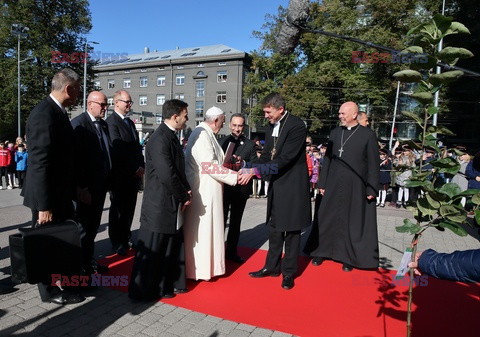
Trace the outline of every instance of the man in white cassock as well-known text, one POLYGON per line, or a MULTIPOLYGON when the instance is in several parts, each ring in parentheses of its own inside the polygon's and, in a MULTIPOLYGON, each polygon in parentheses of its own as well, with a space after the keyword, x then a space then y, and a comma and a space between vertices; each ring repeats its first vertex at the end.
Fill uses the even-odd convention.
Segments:
POLYGON ((224 216, 223 211, 223 184, 233 185, 246 183, 243 178, 234 171, 222 166, 224 159, 224 153, 215 136, 222 127, 225 117, 223 111, 216 107, 212 107, 205 113, 205 121, 199 124, 189 137, 186 152, 186 175, 192 191, 192 202, 185 212, 184 232, 186 277, 197 280, 210 280, 212 277, 225 274, 224 216))

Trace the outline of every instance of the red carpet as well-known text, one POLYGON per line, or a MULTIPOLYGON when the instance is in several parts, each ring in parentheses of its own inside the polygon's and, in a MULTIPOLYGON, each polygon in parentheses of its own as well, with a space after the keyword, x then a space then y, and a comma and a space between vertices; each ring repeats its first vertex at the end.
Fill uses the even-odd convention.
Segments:
MULTIPOLYGON (((340 264, 328 260, 318 267, 311 266, 306 259, 302 258, 300 264, 301 275, 295 279, 295 287, 288 291, 281 288, 281 277, 254 279, 248 276, 248 272, 260 269, 264 263, 266 251, 241 248, 241 256, 249 260, 239 267, 233 264, 227 264, 227 275, 208 282, 188 282, 190 292, 162 301, 177 306, 234 321, 300 336, 322 336, 331 337, 370 336, 375 337, 406 336, 406 313, 408 293, 408 285, 399 283, 392 284, 393 271, 384 270, 343 272, 340 264)), ((480 284, 463 284, 423 277, 414 288, 412 335, 418 337, 431 336, 442 337, 463 336, 480 336, 480 325, 478 315, 480 311, 480 284)), ((102 260, 111 268, 109 275, 130 275, 133 257, 121 258, 115 255, 102 260)), ((126 287, 117 287, 122 291, 127 291, 126 287)))

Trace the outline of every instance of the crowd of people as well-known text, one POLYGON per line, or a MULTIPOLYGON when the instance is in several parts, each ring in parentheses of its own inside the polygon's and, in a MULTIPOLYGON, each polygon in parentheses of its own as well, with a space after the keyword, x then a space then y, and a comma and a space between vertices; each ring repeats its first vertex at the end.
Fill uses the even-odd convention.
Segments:
MULTIPOLYGON (((113 253, 124 256, 133 248, 135 255, 128 296, 136 300, 150 300, 188 292, 185 279, 208 280, 225 274, 225 260, 240 264, 244 262, 237 249, 243 213, 248 197, 259 197, 262 189, 267 198, 266 219, 269 247, 265 262, 261 269, 248 273, 253 278, 282 276, 281 288, 292 289, 297 275, 301 231, 312 224, 312 229, 304 251, 312 257, 312 265, 318 266, 328 259, 341 263, 343 271, 377 268, 379 261, 376 207, 385 207, 388 189, 392 188, 396 207, 406 207, 412 193, 405 185, 419 158, 419 153, 397 142, 390 153, 368 126, 368 115, 359 112, 356 102, 345 102, 339 110, 340 125, 332 131, 326 143, 315 145, 302 120, 287 111, 284 98, 278 92, 267 95, 261 103, 268 125, 264 140, 249 140, 243 133, 246 119, 240 114, 232 114, 229 122, 230 134, 219 139, 218 134, 225 122, 225 113, 216 106, 206 110, 205 120, 196 127, 184 148, 175 133, 185 127, 188 117, 188 104, 175 98, 163 104, 164 121, 146 143, 140 139, 134 124, 128 117, 133 101, 128 91, 120 90, 113 95, 114 112, 105 119, 108 98, 98 90, 89 93, 85 112, 70 121, 65 110, 75 103, 80 89, 79 75, 69 69, 64 69, 53 76, 51 94, 33 109, 27 121, 28 152, 20 137, 16 143, 0 143, 0 170, 6 177, 6 188, 23 187, 24 205, 32 209, 32 227, 61 223, 68 219, 75 219, 81 228, 82 264, 78 269, 79 274, 89 275, 108 271, 108 267, 100 265, 94 258, 94 245, 107 192, 110 196, 108 231, 113 253), (142 182, 144 191, 140 219, 140 229, 135 239, 131 230, 138 192, 142 182), (313 199, 315 203, 313 221, 311 211, 313 199), (225 231, 228 226, 228 235, 225 241, 225 231)), ((60 304, 77 303, 85 299, 77 288, 62 287, 46 279, 38 285, 42 300, 60 304)), ((480 174, 468 155, 458 157, 462 167, 456 179, 463 188, 479 188, 480 174)), ((433 154, 424 151, 425 171, 433 154)))
POLYGON ((0 190, 6 189, 10 190, 16 188, 22 188, 27 168, 28 157, 28 153, 26 150, 26 145, 24 142, 22 137, 17 137, 15 143, 8 140, 0 141, 0 190))

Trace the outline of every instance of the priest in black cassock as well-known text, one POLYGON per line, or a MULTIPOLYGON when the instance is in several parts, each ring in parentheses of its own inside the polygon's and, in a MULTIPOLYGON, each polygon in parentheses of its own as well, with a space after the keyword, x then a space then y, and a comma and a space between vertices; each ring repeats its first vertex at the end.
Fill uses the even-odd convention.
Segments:
POLYGON ((370 129, 359 125, 356 119, 358 112, 358 106, 353 102, 347 102, 341 105, 339 112, 339 117, 341 125, 333 130, 330 135, 324 163, 320 175, 319 186, 322 199, 318 214, 318 245, 307 252, 313 257, 312 264, 316 266, 320 265, 326 258, 343 263, 343 270, 349 272, 355 267, 363 269, 378 268, 379 257, 376 212, 376 198, 379 188, 379 152, 376 134, 370 129))

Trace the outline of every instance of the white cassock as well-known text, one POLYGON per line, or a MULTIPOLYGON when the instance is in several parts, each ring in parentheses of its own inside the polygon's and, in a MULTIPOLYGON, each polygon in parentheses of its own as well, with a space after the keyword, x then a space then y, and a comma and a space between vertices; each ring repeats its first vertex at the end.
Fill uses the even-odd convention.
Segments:
POLYGON ((192 204, 186 207, 185 214, 184 230, 186 278, 208 280, 214 276, 225 274, 224 218, 223 211, 223 184, 236 185, 237 181, 236 172, 222 167, 224 159, 224 152, 218 143, 212 130, 206 123, 202 122, 195 129, 189 137, 185 158, 186 162, 185 168, 187 178, 193 193, 192 204))

